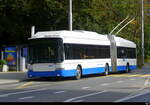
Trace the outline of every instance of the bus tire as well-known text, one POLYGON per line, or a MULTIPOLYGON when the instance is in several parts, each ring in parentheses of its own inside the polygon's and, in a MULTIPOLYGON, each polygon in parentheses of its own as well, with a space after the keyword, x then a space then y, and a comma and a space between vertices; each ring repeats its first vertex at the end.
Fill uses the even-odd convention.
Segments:
POLYGON ((77 66, 75 78, 75 80, 77 80, 81 79, 82 75, 81 67, 79 66, 77 66))
POLYGON ((128 63, 126 66, 126 71, 124 72, 129 73, 130 71, 130 67, 128 63))
POLYGON ((107 65, 106 64, 105 69, 104 76, 107 76, 109 73, 109 66, 107 65))

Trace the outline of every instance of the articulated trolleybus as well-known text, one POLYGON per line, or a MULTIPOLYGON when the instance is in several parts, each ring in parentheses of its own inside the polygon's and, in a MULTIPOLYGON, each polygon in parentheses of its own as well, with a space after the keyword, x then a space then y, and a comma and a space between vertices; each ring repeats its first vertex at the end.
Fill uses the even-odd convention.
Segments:
POLYGON ((135 70, 137 66, 136 55, 136 44, 131 41, 118 37, 111 35, 113 36, 107 35, 102 35, 95 32, 85 31, 67 31, 63 30, 65 31, 54 31, 36 32, 38 33, 32 35, 29 39, 29 69, 27 73, 29 78, 36 77, 73 77, 76 79, 80 79, 82 76, 92 74, 102 74, 107 75, 111 72, 123 71, 128 72, 132 70, 135 70))

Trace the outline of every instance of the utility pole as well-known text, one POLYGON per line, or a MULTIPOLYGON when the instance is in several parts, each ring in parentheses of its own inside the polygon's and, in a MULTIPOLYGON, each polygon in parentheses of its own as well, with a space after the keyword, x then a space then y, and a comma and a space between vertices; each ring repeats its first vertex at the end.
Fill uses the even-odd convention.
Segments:
POLYGON ((69 24, 69 30, 72 31, 72 0, 69 0, 69 16, 68 20, 69 24))
POLYGON ((142 0, 142 4, 141 2, 142 6, 142 64, 144 64, 144 0, 142 0))

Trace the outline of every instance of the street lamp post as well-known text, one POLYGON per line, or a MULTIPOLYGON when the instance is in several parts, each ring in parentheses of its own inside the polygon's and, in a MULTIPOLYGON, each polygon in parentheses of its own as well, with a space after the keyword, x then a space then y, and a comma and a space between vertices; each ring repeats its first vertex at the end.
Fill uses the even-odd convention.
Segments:
POLYGON ((69 24, 69 30, 72 31, 72 0, 69 0, 69 16, 68 20, 69 24))
POLYGON ((144 0, 142 0, 142 4, 141 2, 142 6, 142 64, 144 64, 144 0))

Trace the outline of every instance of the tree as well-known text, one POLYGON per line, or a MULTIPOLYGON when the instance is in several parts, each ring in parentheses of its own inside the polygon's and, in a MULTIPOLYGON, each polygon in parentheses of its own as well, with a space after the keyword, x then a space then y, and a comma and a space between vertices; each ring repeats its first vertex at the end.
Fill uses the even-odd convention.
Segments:
MULTIPOLYGON (((30 36, 30 32, 32 24, 33 26, 34 24, 36 28, 36 32, 39 31, 45 31, 64 30, 68 30, 68 7, 69 1, 67 0, 0 0, 0 36, 1 42, 0 40, 0 45, 7 44, 7 45, 12 44, 26 44, 27 40, 30 36)), ((93 31, 97 32, 101 34, 107 34, 119 23, 127 16, 129 16, 130 17, 128 21, 134 17, 135 17, 135 20, 120 32, 118 35, 126 39, 134 41, 137 45, 138 50, 137 50, 139 58, 141 55, 141 50, 140 52, 141 44, 141 5, 139 0, 73 0, 73 30, 84 30, 93 31)), ((146 38, 145 43, 148 44, 150 40, 148 36, 150 32, 148 30, 150 26, 148 24, 150 21, 149 17, 146 17, 146 24, 145 33, 146 38)), ((145 57, 148 57, 150 53, 149 52, 150 48, 146 44, 145 46, 146 50, 145 54, 149 54, 145 57)))

